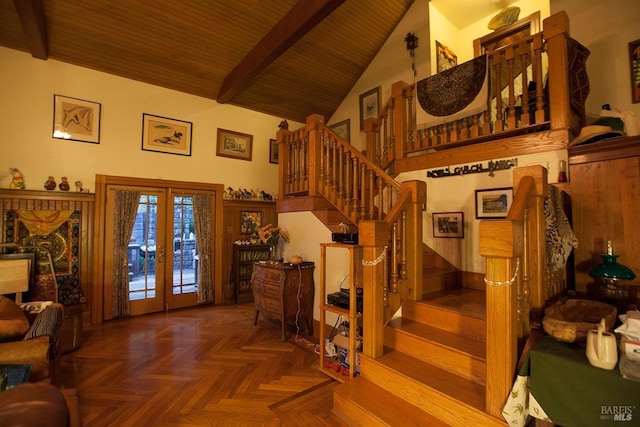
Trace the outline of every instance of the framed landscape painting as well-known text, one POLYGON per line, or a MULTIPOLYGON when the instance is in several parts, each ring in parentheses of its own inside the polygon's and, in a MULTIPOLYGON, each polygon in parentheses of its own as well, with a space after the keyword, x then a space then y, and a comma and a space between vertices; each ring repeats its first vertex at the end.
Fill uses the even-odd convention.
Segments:
POLYGON ((217 137, 217 146, 216 155, 219 156, 251 161, 252 159, 252 142, 253 136, 251 135, 223 129, 218 128, 217 137))
POLYGON ((483 189, 475 190, 476 200, 476 218, 479 219, 502 218, 506 218, 509 209, 513 200, 513 187, 503 187, 505 188, 483 189))

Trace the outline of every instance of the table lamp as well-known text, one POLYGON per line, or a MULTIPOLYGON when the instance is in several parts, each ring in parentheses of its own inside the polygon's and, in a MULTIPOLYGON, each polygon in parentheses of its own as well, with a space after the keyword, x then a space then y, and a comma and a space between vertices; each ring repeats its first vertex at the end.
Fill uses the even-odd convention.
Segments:
POLYGON ((632 270, 626 266, 620 264, 616 261, 619 255, 613 254, 612 243, 609 239, 607 243, 607 254, 601 254, 603 262, 595 265, 591 267, 588 273, 591 277, 602 279, 605 285, 599 289, 603 296, 618 299, 626 298, 626 291, 617 284, 617 280, 633 280, 636 276, 632 270))

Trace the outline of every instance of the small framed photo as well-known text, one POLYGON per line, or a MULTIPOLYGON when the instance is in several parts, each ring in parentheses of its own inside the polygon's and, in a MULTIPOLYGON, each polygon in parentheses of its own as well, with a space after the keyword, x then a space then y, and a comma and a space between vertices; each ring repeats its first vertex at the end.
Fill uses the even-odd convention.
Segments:
POLYGON ((632 103, 640 103, 640 39, 638 39, 629 43, 630 67, 631 71, 632 97, 632 103))
POLYGON ((328 127, 341 138, 347 142, 350 142, 350 119, 347 119, 332 125, 328 127))
POLYGON ((85 142, 99 144, 100 140, 100 124, 101 104, 95 102, 74 98, 64 96, 55 94, 54 100, 53 138, 85 142))
POLYGON ((252 160, 252 142, 253 136, 251 135, 218 128, 217 135, 217 146, 216 155, 219 156, 233 158, 250 161, 252 160))
POLYGON ((143 113, 142 150, 158 152, 178 155, 191 156, 192 124, 193 123, 174 119, 143 113))
POLYGON ((506 218, 509 209, 513 200, 513 187, 503 187, 505 188, 481 189, 475 191, 476 201, 476 218, 479 219, 502 218, 506 218))
POLYGON ((262 211, 242 211, 240 221, 240 234, 245 235, 250 235, 257 234, 259 230, 262 226, 262 211))
POLYGON ((269 161, 271 163, 278 164, 279 156, 279 152, 278 154, 279 147, 276 139, 270 139, 269 161))
POLYGON ((380 88, 379 86, 360 95, 360 129, 363 130, 364 128, 364 120, 371 118, 378 118, 380 111, 380 88))
POLYGON ((464 231, 463 212, 444 212, 440 213, 432 213, 433 225, 433 235, 437 238, 464 238, 464 231))

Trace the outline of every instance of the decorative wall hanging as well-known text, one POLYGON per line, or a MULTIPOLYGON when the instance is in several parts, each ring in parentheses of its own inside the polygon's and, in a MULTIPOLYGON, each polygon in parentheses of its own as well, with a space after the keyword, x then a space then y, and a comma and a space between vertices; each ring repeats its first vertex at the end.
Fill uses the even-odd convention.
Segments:
POLYGON ((276 139, 270 139, 270 143, 269 160, 270 163, 278 164, 279 158, 279 146, 276 139))
POLYGON ((360 129, 364 131, 364 120, 372 118, 378 118, 380 110, 380 88, 379 86, 360 95, 360 129))
POLYGON ((427 114, 424 126, 429 127, 472 115, 486 110, 489 93, 488 88, 488 77, 486 56, 482 55, 464 63, 419 81, 417 85, 417 96, 420 105, 427 114))
POLYGON ((632 89, 632 102, 636 103, 640 102, 640 39, 638 39, 629 43, 630 64, 632 89))
POLYGON ((240 221, 240 234, 246 235, 250 235, 257 234, 259 229, 262 227, 262 211, 242 211, 240 221))
POLYGON ((163 117, 143 113, 142 150, 187 156, 191 156, 192 126, 191 122, 184 121, 163 117))
POLYGON ((441 72, 457 66, 457 55, 455 55, 451 49, 436 40, 437 66, 437 72, 441 72))
POLYGON ((217 135, 217 147, 216 154, 217 156, 233 158, 250 161, 252 160, 252 135, 232 131, 218 128, 217 135))
POLYGON ((518 163, 517 158, 494 161, 487 162, 486 168, 482 163, 472 164, 473 165, 458 166, 452 169, 449 167, 427 171, 427 178, 438 178, 456 176, 479 173, 488 173, 492 178, 495 171, 506 170, 517 166, 518 163))
POLYGON ((433 237, 454 238, 464 238, 464 231, 463 212, 445 212, 443 213, 432 213, 433 225, 433 237))
POLYGON ((340 138, 347 142, 350 142, 350 119, 346 119, 328 127, 332 130, 332 131, 336 133, 340 138))
POLYGON ((410 53, 411 62, 412 66, 412 70, 415 78, 416 75, 415 60, 415 51, 418 46, 418 37, 416 37, 414 33, 409 32, 405 37, 406 48, 410 53))
POLYGON ((488 28, 492 30, 496 30, 500 28, 511 24, 517 21, 520 12, 520 8, 515 6, 511 6, 506 8, 502 10, 489 21, 488 28))
POLYGON ((513 200, 513 187, 503 187, 505 188, 483 189, 475 190, 476 200, 476 219, 502 218, 506 218, 509 209, 513 200))
POLYGON ((55 94, 54 100, 53 138, 85 142, 99 144, 100 138, 100 120, 101 104, 95 102, 74 98, 64 96, 55 94))

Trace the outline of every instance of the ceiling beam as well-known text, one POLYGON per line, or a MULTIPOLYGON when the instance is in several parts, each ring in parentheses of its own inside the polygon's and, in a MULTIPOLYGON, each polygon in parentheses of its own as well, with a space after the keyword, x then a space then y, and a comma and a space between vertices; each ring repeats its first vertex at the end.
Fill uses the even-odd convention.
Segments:
POLYGON ((14 4, 30 49, 32 56, 36 58, 46 60, 48 56, 47 37, 44 10, 42 0, 14 0, 14 4))
POLYGON ((217 102, 226 103, 245 87, 252 79, 269 65, 278 57, 342 4, 346 0, 299 0, 283 19, 276 24, 271 30, 240 62, 224 79, 217 97, 217 102))

